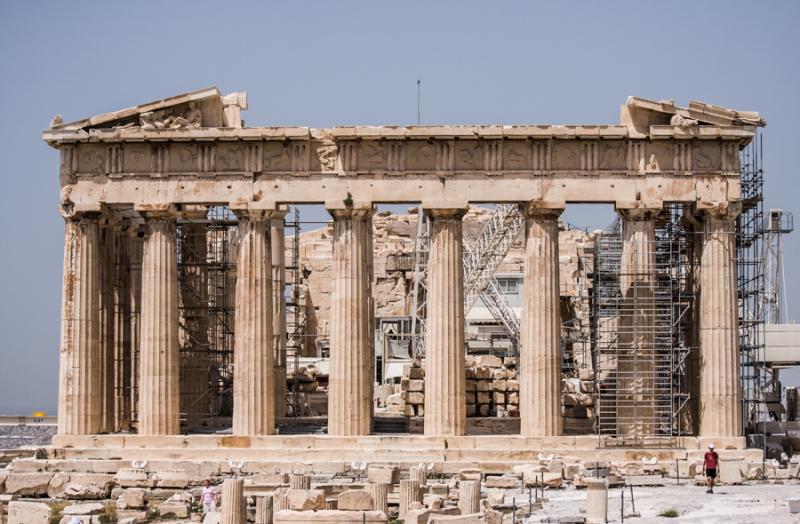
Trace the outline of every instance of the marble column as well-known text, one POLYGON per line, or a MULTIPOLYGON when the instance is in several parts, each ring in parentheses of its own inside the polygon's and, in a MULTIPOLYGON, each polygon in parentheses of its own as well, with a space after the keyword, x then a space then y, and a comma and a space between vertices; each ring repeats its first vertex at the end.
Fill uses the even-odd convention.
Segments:
POLYGON ((412 503, 417 502, 422 503, 423 499, 420 484, 415 480, 400 480, 399 487, 399 499, 398 518, 402 521, 409 510, 409 507, 412 503))
POLYGON ((100 431, 102 422, 101 405, 101 369, 99 365, 100 349, 99 333, 100 311, 100 262, 98 220, 96 215, 66 217, 61 322, 60 368, 58 415, 58 433, 64 435, 95 434, 100 431))
POLYGON ((101 432, 106 433, 114 431, 115 413, 115 344, 113 286, 114 260, 114 227, 108 219, 101 219, 100 232, 100 337, 100 355, 99 364, 101 368, 101 411, 102 417, 101 432))
POLYGON ((370 245, 372 205, 362 207, 329 210, 334 220, 333 249, 333 289, 331 303, 329 400, 328 409, 328 434, 341 436, 368 435, 371 430, 371 420, 373 392, 371 340, 373 330, 369 308, 371 303, 370 245))
POLYGON ((243 493, 243 480, 236 478, 228 478, 223 481, 221 499, 221 507, 220 524, 247 524, 247 505, 245 497, 243 493))
POLYGON ((286 358, 286 311, 285 288, 286 273, 285 258, 285 236, 284 219, 287 211, 283 209, 275 211, 272 216, 270 229, 272 257, 273 309, 274 383, 275 417, 285 417, 287 405, 286 358))
POLYGON ((458 505, 462 515, 475 514, 480 512, 480 505, 481 485, 481 481, 471 481, 461 480, 459 483, 459 496, 458 505))
POLYGON ((383 513, 388 516, 388 486, 384 483, 366 483, 364 489, 372 496, 374 509, 383 513))
POLYGON ((520 414, 521 436, 559 436, 563 430, 563 418, 561 412, 561 364, 560 345, 561 325, 560 314, 558 218, 563 210, 542 208, 531 204, 526 207, 526 242, 524 262, 524 295, 520 348, 520 414))
POLYGON ((703 437, 737 437, 742 435, 742 424, 737 290, 735 220, 739 210, 738 206, 720 206, 703 210, 702 225, 702 251, 700 257, 699 340, 700 346, 699 435, 703 437))
POLYGON ((127 239, 128 279, 128 297, 130 318, 129 323, 129 334, 131 350, 130 381, 130 421, 138 421, 138 412, 140 369, 140 349, 141 339, 140 335, 141 319, 141 281, 142 273, 143 233, 140 226, 131 229, 127 239))
POLYGON ((431 234, 428 270, 428 282, 427 313, 424 435, 429 436, 451 436, 464 435, 466 430, 465 370, 464 358, 465 354, 464 332, 462 219, 466 209, 425 209, 431 220, 431 234))
POLYGON ((237 268, 233 392, 233 435, 265 435, 275 433, 275 412, 273 366, 273 316, 272 312, 273 298, 270 219, 267 211, 239 213, 239 244, 237 268))
POLYGON ((178 337, 178 303, 176 245, 176 218, 166 213, 148 213, 146 224, 146 234, 143 247, 141 288, 141 334, 138 429, 140 435, 161 435, 178 434, 180 429, 179 411, 180 403, 178 337))
POLYGON ((654 435, 657 428, 655 419, 658 414, 655 391, 656 383, 655 379, 657 350, 655 336, 655 225, 654 220, 659 210, 639 207, 630 209, 618 209, 622 222, 622 248, 620 274, 620 313, 618 339, 617 384, 618 393, 617 430, 620 435, 641 436, 654 435))

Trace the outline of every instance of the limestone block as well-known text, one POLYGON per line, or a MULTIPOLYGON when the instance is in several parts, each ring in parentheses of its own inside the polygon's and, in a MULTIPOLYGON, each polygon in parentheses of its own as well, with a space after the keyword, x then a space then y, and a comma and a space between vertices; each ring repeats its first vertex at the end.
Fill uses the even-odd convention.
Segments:
POLYGON ((736 463, 722 463, 719 468, 717 481, 721 484, 731 485, 736 484, 741 484, 743 480, 740 469, 736 463))
POLYGON ((6 479, 5 486, 6 493, 15 494, 21 497, 28 497, 43 496, 47 495, 48 486, 54 475, 53 473, 17 473, 11 472, 6 479))
POLYGON ((47 504, 36 502, 11 501, 8 505, 7 512, 7 524, 49 524, 52 517, 52 510, 47 504))
POLYGON ((424 368, 418 367, 412 367, 409 371, 408 376, 407 378, 415 380, 420 380, 424 379, 424 368))
POLYGON ((486 392, 478 392, 476 397, 477 401, 475 402, 479 405, 484 404, 489 404, 491 401, 491 397, 490 393, 486 392))
POLYGON ((506 383, 507 391, 512 392, 510 391, 518 392, 520 387, 519 385, 519 381, 517 380, 507 380, 506 383))
POLYGON ((85 503, 75 504, 65 507, 63 511, 63 515, 98 515, 104 513, 105 509, 104 505, 98 502, 93 502, 91 503, 85 503))
POLYGON ((458 471, 458 476, 459 480, 470 481, 480 481, 482 473, 480 469, 469 468, 465 468, 458 471))
POLYGON ((325 510, 325 494, 323 490, 299 489, 289 489, 287 493, 289 509, 297 511, 320 510, 325 510))
POLYGON ((362 490, 346 490, 339 495, 338 498, 337 509, 342 510, 368 511, 375 509, 372 495, 366 491, 362 490))
POLYGON ((478 407, 478 415, 484 417, 488 416, 490 411, 490 406, 487 404, 483 404, 478 407))
POLYGON ((387 406, 397 405, 401 406, 405 405, 406 401, 406 395, 405 391, 400 393, 396 393, 388 396, 386 399, 387 406))
POLYGON ((492 369, 492 378, 494 382, 504 382, 509 376, 509 371, 502 368, 492 369))
POLYGON ((419 405, 414 406, 415 412, 416 417, 420 417, 424 416, 424 405, 421 404, 419 405))
POLYGON ((442 508, 444 503, 444 497, 440 495, 428 493, 423 495, 423 505, 429 509, 434 510, 438 510, 442 508))
POLYGON ((182 469, 164 469, 156 472, 153 476, 156 487, 163 488, 171 488, 184 489, 188 487, 190 480, 186 471, 182 469))
POLYGON ((248 485, 252 484, 257 485, 288 484, 288 474, 284 473, 258 473, 250 477, 244 479, 245 484, 248 485))
POLYGON ((496 379, 492 381, 492 390, 495 392, 505 392, 507 388, 507 381, 505 380, 498 380, 496 379))
POLYGON ((445 515, 433 514, 429 519, 429 524, 481 524, 479 513, 472 513, 474 514, 458 515, 445 515))
POLYGON ((399 483, 400 473, 399 468, 395 466, 385 465, 370 465, 368 469, 368 483, 385 484, 391 485, 399 483))
POLYGON ((131 488, 123 491, 119 496, 116 503, 118 509, 124 510, 127 509, 141 509, 145 507, 146 499, 146 490, 139 488, 131 488))
POLYGON ((519 393, 516 391, 510 391, 506 393, 506 400, 507 404, 511 405, 515 405, 515 406, 519 404, 519 393))
POLYGON ((476 382, 473 380, 466 380, 465 383, 465 390, 468 394, 471 392, 475 392, 477 389, 476 382))
POLYGON ((168 500, 161 503, 158 507, 159 515, 162 517, 173 516, 176 518, 185 518, 189 517, 190 511, 190 507, 189 502, 168 500))
POLYGON ((148 518, 146 511, 117 511, 117 517, 118 519, 117 524, 137 524, 146 522, 148 518))
POLYGON ((131 468, 123 468, 118 470, 114 478, 114 482, 121 487, 149 487, 150 483, 148 477, 147 472, 141 469, 131 468))
POLYGON ((424 380, 414 379, 416 380, 409 380, 408 391, 413 392, 424 392, 424 380))
POLYGON ((490 381, 486 380, 477 380, 476 382, 475 380, 476 390, 478 392, 489 392, 491 389, 491 385, 490 381))
POLYGON ((492 371, 489 367, 474 367, 474 379, 481 379, 486 380, 491 379, 492 371))
POLYGON ((605 479, 586 479, 587 494, 586 505, 586 524, 605 524, 607 521, 608 505, 608 485, 605 479))
POLYGON ((303 511, 282 510, 276 513, 274 517, 274 524, 324 524, 328 523, 335 524, 343 524, 347 523, 358 524, 385 524, 388 520, 384 513, 377 511, 353 511, 331 510, 322 510, 313 512, 303 511))
POLYGON ((64 497, 64 491, 69 483, 71 474, 63 472, 56 472, 53 476, 49 483, 47 491, 47 497, 56 499, 64 497))
POLYGON ((476 409, 476 405, 474 404, 466 404, 466 414, 468 417, 472 417, 476 416, 477 411, 476 409))
POLYGON ((405 524, 426 524, 428 523, 431 512, 429 509, 416 509, 407 511, 404 521, 405 524))
POLYGON ((469 381, 475 378, 474 370, 475 369, 468 364, 467 364, 465 368, 465 379, 469 381))
POLYGON ((505 367, 510 368, 516 367, 517 363, 517 358, 515 357, 504 357, 503 362, 503 363, 505 367))
POLYGON ((517 476, 503 475, 500 476, 494 475, 492 476, 487 476, 485 480, 485 486, 488 488, 492 488, 513 489, 519 486, 519 482, 517 476))
POLYGON ((416 392, 407 392, 407 403, 411 404, 416 405, 424 404, 424 397, 425 399, 424 393, 416 392))
POLYGON ((505 404, 505 400, 506 398, 504 393, 502 392, 496 391, 492 393, 492 399, 495 405, 501 405, 505 404))
POLYGON ((475 367, 499 368, 503 368, 503 363, 502 359, 496 356, 492 355, 480 355, 475 357, 475 367))

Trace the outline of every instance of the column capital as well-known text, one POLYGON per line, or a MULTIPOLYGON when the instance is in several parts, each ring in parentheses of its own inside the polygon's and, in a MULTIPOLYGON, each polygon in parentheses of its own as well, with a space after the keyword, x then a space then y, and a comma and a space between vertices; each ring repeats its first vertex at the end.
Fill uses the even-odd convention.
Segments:
POLYGON ((334 219, 341 219, 364 220, 371 218, 375 212, 375 208, 373 204, 368 202, 352 202, 349 206, 345 206, 330 202, 326 202, 325 205, 326 209, 334 219))
POLYGON ((203 205, 182 205, 180 206, 176 206, 176 214, 178 218, 189 220, 201 220, 207 218, 209 206, 203 205))
POLYGON ((696 214, 701 215, 703 218, 708 217, 718 219, 723 219, 732 220, 737 218, 742 211, 742 206, 741 202, 718 201, 720 202, 698 202, 695 206, 694 210, 696 214))
POLYGON ((236 216, 240 220, 246 219, 254 221, 259 220, 271 220, 273 217, 278 218, 286 214, 285 208, 282 215, 276 215, 280 210, 278 206, 273 202, 268 201, 266 202, 237 202, 229 204, 229 208, 236 216))
POLYGON ((468 208, 442 208, 438 207, 434 208, 423 207, 423 211, 429 218, 438 219, 455 219, 459 220, 463 218, 468 211, 468 208))
POLYGON ((662 202, 656 202, 634 201, 636 202, 619 202, 615 203, 615 210, 624 220, 633 221, 642 221, 653 220, 662 210, 662 202))
POLYGON ((565 202, 535 200, 533 201, 519 203, 520 211, 527 217, 541 217, 558 218, 563 212, 566 206, 565 202))

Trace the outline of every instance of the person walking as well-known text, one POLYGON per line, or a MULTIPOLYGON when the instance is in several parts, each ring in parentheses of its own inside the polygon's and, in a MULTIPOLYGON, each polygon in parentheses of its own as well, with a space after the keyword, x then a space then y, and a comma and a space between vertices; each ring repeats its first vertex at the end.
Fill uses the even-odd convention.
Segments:
POLYGON ((713 493, 713 489, 716 478, 718 474, 719 462, 719 457, 715 450, 715 446, 713 443, 708 445, 708 450, 704 456, 704 461, 703 465, 706 478, 707 489, 706 493, 713 493))
POLYGON ((207 478, 204 482, 204 486, 201 495, 201 502, 204 514, 214 511, 216 511, 218 495, 215 487, 211 485, 210 481, 207 478))

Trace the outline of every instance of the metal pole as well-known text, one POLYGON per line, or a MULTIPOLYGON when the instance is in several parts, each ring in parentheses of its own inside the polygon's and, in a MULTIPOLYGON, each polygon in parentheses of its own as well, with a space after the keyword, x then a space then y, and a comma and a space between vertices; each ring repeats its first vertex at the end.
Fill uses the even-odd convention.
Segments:
POLYGON ((624 486, 621 492, 621 503, 620 514, 621 522, 624 522, 624 486))
POLYGON ((630 492, 632 508, 632 512, 634 513, 636 512, 635 507, 635 503, 633 491, 633 485, 630 485, 629 488, 630 488, 630 492))
POLYGON ((516 524, 516 499, 514 498, 512 498, 512 524, 516 524))
POLYGON ((680 477, 679 462, 677 458, 675 460, 676 467, 676 471, 677 485, 680 485, 680 477))

